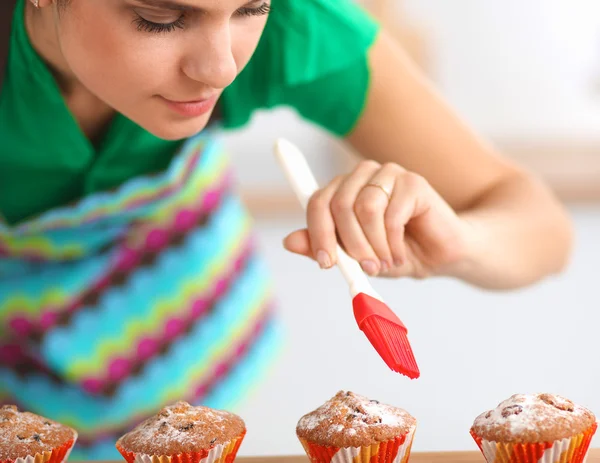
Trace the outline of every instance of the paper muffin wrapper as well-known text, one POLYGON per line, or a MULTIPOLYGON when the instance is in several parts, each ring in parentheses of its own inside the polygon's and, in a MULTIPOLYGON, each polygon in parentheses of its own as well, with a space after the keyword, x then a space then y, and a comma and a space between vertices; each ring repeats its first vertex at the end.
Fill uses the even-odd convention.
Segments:
POLYGON ((488 463, 585 463, 591 440, 597 429, 599 424, 595 423, 589 429, 582 433, 571 437, 556 441, 530 444, 526 443, 503 443, 485 440, 478 436, 471 429, 471 434, 479 447, 488 463))
POLYGON ((128 463, 232 463, 235 459, 246 433, 245 431, 243 434, 227 443, 217 445, 209 449, 204 449, 194 452, 172 455, 149 455, 126 451, 117 441, 116 448, 120 452, 128 463))
POLYGON ((77 433, 73 438, 62 445, 52 450, 37 454, 19 458, 15 460, 0 460, 0 463, 62 463, 66 461, 77 439, 77 433))
POLYGON ((307 455, 312 463, 406 463, 409 459, 415 431, 417 427, 413 427, 409 432, 394 439, 374 444, 370 446, 341 448, 318 445, 301 438, 299 439, 303 446, 307 455))

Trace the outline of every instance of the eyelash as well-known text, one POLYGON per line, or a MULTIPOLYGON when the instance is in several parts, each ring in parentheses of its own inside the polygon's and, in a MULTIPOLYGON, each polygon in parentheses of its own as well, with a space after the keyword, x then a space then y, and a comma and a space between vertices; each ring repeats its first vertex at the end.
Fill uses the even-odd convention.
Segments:
POLYGON ((184 25, 184 15, 180 16, 176 21, 166 24, 162 23, 157 23, 149 21, 138 15, 134 22, 138 31, 142 32, 159 33, 167 33, 172 32, 176 29, 183 29, 184 25))
MULTIPOLYGON (((149 21, 137 14, 137 17, 134 22, 138 31, 142 32, 159 33, 168 33, 172 32, 176 29, 183 29, 185 22, 185 15, 181 15, 176 21, 166 24, 149 21)), ((244 7, 238 10, 236 14, 239 16, 260 16, 268 14, 270 12, 271 8, 269 4, 265 2, 260 7, 254 8, 244 7)))
POLYGON ((260 6, 256 8, 251 8, 245 7, 238 10, 238 16, 259 16, 268 14, 271 10, 271 6, 265 2, 260 6))

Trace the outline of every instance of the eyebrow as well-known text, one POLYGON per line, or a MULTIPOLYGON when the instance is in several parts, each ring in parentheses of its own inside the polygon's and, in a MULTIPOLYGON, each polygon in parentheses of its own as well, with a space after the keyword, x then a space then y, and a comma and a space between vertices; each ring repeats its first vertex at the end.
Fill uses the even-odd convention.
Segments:
POLYGON ((160 8, 178 11, 202 11, 201 8, 196 7, 189 5, 184 4, 169 0, 136 0, 138 3, 145 4, 152 7, 160 8))
MULTIPOLYGON (((147 5, 151 7, 161 8, 166 9, 177 11, 187 11, 200 12, 205 11, 201 8, 185 4, 172 0, 135 0, 136 2, 147 5)), ((247 0, 245 4, 249 4, 253 3, 253 0, 247 0)))

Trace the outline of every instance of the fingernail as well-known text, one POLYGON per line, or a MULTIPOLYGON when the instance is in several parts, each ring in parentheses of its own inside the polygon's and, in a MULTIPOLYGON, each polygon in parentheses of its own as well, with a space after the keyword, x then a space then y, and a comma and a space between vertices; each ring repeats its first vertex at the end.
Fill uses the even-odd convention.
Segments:
POLYGON ((390 268, 390 266, 386 260, 381 260, 381 271, 383 272, 387 272, 390 268))
POLYGON ((320 250, 317 253, 316 258, 317 256, 317 261, 322 269, 327 269, 331 267, 331 260, 329 255, 326 251, 320 250))
POLYGON ((371 275, 375 275, 377 274, 379 270, 377 265, 375 261, 369 260, 365 260, 361 262, 361 265, 363 269, 367 274, 371 275))

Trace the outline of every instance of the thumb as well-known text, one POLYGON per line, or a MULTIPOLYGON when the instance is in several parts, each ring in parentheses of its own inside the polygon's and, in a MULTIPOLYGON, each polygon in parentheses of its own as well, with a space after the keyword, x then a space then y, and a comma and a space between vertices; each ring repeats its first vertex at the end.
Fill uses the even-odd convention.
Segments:
POLYGON ((308 257, 312 259, 313 258, 312 251, 310 244, 310 241, 307 229, 302 229, 294 232, 287 236, 283 241, 284 248, 290 252, 308 257))

